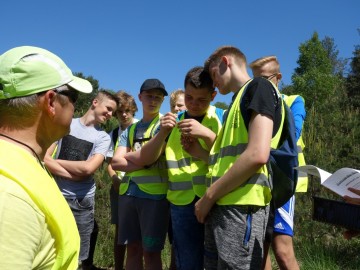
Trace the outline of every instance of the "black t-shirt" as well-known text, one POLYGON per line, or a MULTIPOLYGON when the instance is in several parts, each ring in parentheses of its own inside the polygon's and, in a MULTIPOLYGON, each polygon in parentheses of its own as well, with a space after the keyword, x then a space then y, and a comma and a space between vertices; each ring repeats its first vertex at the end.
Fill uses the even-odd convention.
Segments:
POLYGON ((196 117, 190 116, 186 110, 185 112, 184 119, 194 119, 196 120, 200 123, 202 123, 203 119, 204 119, 205 115, 200 116, 196 117))
MULTIPOLYGON (((246 127, 248 128, 249 122, 253 111, 260 114, 265 115, 269 117, 274 120, 273 137, 274 137, 280 126, 281 122, 281 98, 278 94, 276 90, 270 82, 263 78, 259 77, 253 79, 248 85, 245 93, 241 102, 240 106, 245 106, 245 110, 240 110, 243 112, 247 112, 247 115, 244 119, 246 127)), ((236 97, 237 93, 233 96, 233 101, 236 97)))

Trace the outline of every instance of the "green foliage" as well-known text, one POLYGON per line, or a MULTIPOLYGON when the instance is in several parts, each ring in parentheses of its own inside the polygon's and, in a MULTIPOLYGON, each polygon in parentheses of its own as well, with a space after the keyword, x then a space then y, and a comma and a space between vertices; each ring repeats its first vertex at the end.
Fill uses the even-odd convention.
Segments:
POLYGON ((306 73, 310 70, 315 69, 323 73, 328 74, 332 73, 332 67, 331 62, 325 49, 322 45, 317 33, 315 31, 311 39, 300 45, 299 50, 300 54, 297 62, 299 66, 295 70, 295 74, 292 76, 301 76, 306 73))
POLYGON ((75 108, 75 113, 74 113, 76 117, 80 117, 85 114, 91 105, 92 101, 96 96, 99 90, 99 82, 91 76, 84 76, 83 73, 74 73, 74 75, 81 78, 86 79, 91 83, 93 87, 93 91, 89 94, 80 93, 75 108))
POLYGON ((349 102, 353 108, 359 108, 360 106, 360 45, 358 45, 353 53, 353 57, 351 60, 350 67, 351 65, 351 70, 347 78, 346 83, 347 93, 349 100, 349 102))
MULTIPOLYGON (((306 260, 300 260, 300 269, 309 270, 347 270, 356 269, 360 262, 358 254, 358 250, 360 242, 357 240, 351 241, 347 241, 338 236, 324 235, 323 237, 313 241, 304 237, 298 242, 295 236, 295 248, 297 251, 297 258, 306 258, 306 260)), ((327 226, 323 224, 316 224, 322 226, 327 226)), ((329 229, 331 231, 330 226, 329 229)))
POLYGON ((214 105, 215 107, 220 108, 226 110, 227 109, 229 105, 228 105, 224 102, 216 102, 214 105))
POLYGON ((332 73, 336 75, 343 76, 344 71, 347 64, 347 60, 342 58, 339 58, 339 52, 337 49, 337 47, 334 42, 334 39, 326 36, 321 42, 321 43, 323 47, 326 51, 329 59, 330 59, 332 68, 332 73))

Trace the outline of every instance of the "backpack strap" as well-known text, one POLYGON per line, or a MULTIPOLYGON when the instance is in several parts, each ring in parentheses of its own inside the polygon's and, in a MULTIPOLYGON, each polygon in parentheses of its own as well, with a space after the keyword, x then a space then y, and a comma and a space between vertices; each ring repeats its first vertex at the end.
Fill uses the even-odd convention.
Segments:
POLYGON ((120 127, 116 128, 115 128, 112 133, 112 141, 115 146, 118 138, 119 132, 120 127))

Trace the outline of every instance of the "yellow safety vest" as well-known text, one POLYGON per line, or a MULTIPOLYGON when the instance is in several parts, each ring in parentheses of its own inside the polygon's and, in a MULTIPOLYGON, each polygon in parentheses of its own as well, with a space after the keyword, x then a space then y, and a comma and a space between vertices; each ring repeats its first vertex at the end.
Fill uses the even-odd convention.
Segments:
MULTIPOLYGON (((298 180, 296 188, 296 192, 307 192, 308 184, 308 177, 306 173, 299 171, 298 174, 298 180)), ((302 138, 302 134, 301 134, 297 142, 298 154, 298 160, 299 166, 303 166, 306 165, 303 150, 305 147, 305 145, 302 138)), ((287 96, 288 95, 283 95, 284 100, 290 109, 292 107, 291 106, 297 97, 299 97, 303 99, 301 96, 297 95, 293 95, 287 96)))
POLYGON ((51 235, 55 241, 54 245, 56 252, 55 262, 52 269, 78 269, 78 259, 80 247, 80 239, 76 223, 73 215, 64 197, 61 193, 54 179, 46 170, 42 169, 33 156, 24 150, 0 139, 0 161, 0 174, 12 180, 21 186, 43 213, 51 235), (21 169, 18 168, 21 163, 21 169))
MULTIPOLYGON (((248 132, 244 122, 240 107, 242 97, 245 89, 250 81, 239 90, 239 91, 228 113, 228 115, 216 140, 211 150, 209 160, 209 171, 207 176, 209 181, 208 185, 212 184, 225 174, 232 166, 246 148, 248 143, 248 132)), ((217 201, 217 205, 251 205, 264 206, 270 203, 271 197, 271 191, 268 178, 269 174, 265 163, 256 173, 243 184, 232 191, 217 201)), ((277 149, 285 117, 284 106, 282 106, 282 118, 279 130, 271 141, 271 147, 277 149)), ((275 86, 274 86, 278 93, 279 97, 282 97, 275 86)))
MULTIPOLYGON (((120 187, 119 195, 123 195, 127 191, 130 180, 137 184, 140 189, 141 190, 146 193, 154 195, 165 195, 167 191, 168 187, 168 182, 167 169, 166 164, 165 155, 162 155, 150 168, 138 170, 131 172, 127 172, 123 178, 120 187)), ((160 114, 152 120, 148 128, 144 134, 144 138, 139 142, 140 146, 144 145, 145 143, 153 137, 160 123, 159 119, 161 115, 160 114)), ((136 126, 139 124, 137 123, 131 125, 130 129, 128 134, 132 151, 136 151, 135 146, 135 134, 136 126)))
MULTIPOLYGON (((181 132, 176 126, 172 131, 169 137, 165 151, 168 169, 169 181, 169 188, 167 194, 167 199, 172 203, 176 205, 186 205, 192 202, 196 196, 201 197, 204 195, 206 188, 206 175, 208 171, 208 167, 206 163, 199 159, 191 156, 187 152, 182 150, 180 143, 181 132)), ((210 105, 201 123, 201 124, 210 129, 217 134, 220 131, 222 119, 219 119, 216 113, 216 107, 210 105)), ((203 139, 198 139, 204 149, 209 150, 203 139)), ((185 118, 183 113, 180 120, 185 118)))

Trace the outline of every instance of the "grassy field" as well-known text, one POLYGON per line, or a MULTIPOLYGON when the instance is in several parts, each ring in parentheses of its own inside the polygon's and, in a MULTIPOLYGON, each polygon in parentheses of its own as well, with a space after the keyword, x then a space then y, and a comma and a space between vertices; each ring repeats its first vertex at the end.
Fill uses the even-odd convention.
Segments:
MULTIPOLYGON (((297 258, 302 269, 307 270, 351 270, 360 269, 360 239, 355 238, 349 241, 342 238, 343 229, 339 228, 312 220, 312 201, 311 197, 313 188, 310 188, 310 192, 297 195, 297 199, 295 213, 295 228, 294 245, 297 258)), ((109 191, 111 183, 103 168, 96 173, 97 184, 96 203, 96 216, 100 229, 98 240, 95 253, 95 265, 109 269, 113 269, 113 258, 112 252, 114 228, 110 223, 110 214, 109 191)), ((168 241, 162 254, 163 260, 163 268, 168 270, 170 254, 168 241)), ((273 269, 278 269, 274 259, 272 259, 273 269)))

